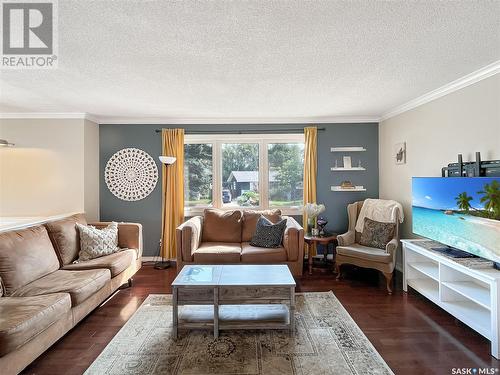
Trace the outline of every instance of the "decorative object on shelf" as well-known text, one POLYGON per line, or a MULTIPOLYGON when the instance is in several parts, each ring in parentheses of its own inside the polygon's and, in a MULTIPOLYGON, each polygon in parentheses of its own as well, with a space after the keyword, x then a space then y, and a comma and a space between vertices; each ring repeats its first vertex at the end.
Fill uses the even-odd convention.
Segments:
POLYGON ((317 225, 319 230, 319 234, 320 236, 324 236, 325 234, 325 228, 328 222, 328 221, 326 218, 322 217, 318 217, 317 221, 317 225))
POLYGON ((153 158, 145 151, 135 148, 125 148, 115 153, 108 161, 105 168, 104 175, 106 184, 111 193, 121 200, 128 201, 137 201, 146 198, 154 189, 158 180, 158 168, 153 158))
POLYGON ((396 143, 394 147, 394 155, 396 163, 397 164, 405 164, 406 162, 406 145, 405 141, 400 143, 396 143))
POLYGON ((355 186, 351 181, 347 180, 346 180, 341 182, 340 187, 343 189, 355 189, 355 186))
POLYGON ((350 169, 352 166, 351 161, 351 157, 349 156, 344 156, 343 159, 343 167, 346 169, 350 169))
POLYGON ((304 210, 307 216, 307 222, 308 228, 307 233, 310 233, 314 235, 312 230, 316 228, 317 232, 315 235, 319 235, 319 230, 317 230, 317 219, 318 215, 325 211, 325 206, 322 204, 311 203, 307 203, 304 207, 304 210))
POLYGON ((359 169, 363 168, 361 162, 361 160, 358 160, 358 167, 359 169))
POLYGON ((365 151, 367 150, 363 147, 359 146, 354 146, 350 147, 331 147, 331 152, 360 152, 365 151))
POLYGON ((335 168, 338 168, 338 161, 336 158, 335 163, 335 168))

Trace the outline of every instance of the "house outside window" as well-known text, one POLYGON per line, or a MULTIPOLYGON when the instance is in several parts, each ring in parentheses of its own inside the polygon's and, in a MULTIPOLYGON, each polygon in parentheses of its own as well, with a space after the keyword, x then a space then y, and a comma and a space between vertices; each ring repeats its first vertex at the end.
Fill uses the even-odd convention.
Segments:
POLYGON ((185 135, 185 210, 187 216, 201 214, 205 208, 235 209, 239 208, 258 209, 280 208, 284 214, 297 215, 302 212, 304 144, 304 134, 265 134, 239 135, 219 135, 185 135))

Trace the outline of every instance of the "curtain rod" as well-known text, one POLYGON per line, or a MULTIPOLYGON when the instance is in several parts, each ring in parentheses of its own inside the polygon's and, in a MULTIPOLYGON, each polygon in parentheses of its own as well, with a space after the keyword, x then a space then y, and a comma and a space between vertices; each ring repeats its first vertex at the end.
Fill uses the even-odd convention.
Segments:
MULTIPOLYGON (((269 133, 273 134, 290 133, 303 133, 303 129, 280 129, 272 130, 268 129, 256 130, 186 130, 184 134, 256 134, 269 133)), ((161 133, 163 129, 156 129, 155 132, 157 133, 161 133)), ((325 128, 317 128, 318 131, 323 131, 326 129, 325 128)))

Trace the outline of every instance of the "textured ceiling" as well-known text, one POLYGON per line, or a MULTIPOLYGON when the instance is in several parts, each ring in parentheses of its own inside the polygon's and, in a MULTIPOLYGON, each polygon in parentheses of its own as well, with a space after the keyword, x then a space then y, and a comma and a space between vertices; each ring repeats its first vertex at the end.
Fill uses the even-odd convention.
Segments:
POLYGON ((401 1, 391 2, 357 1, 85 1, 59 0, 59 68, 54 70, 0 71, 0 112, 83 112, 98 116, 184 118, 242 118, 364 116, 378 116, 393 108, 500 59, 500 1, 401 1))

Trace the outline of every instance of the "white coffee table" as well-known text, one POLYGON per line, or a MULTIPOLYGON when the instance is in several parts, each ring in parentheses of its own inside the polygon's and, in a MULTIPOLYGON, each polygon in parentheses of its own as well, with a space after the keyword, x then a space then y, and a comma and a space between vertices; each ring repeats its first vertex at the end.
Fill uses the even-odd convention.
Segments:
POLYGON ((176 339, 179 328, 194 329, 213 329, 215 339, 219 334, 219 330, 244 329, 288 329, 294 333, 295 289, 296 283, 286 265, 185 265, 172 284, 173 292, 173 334, 176 339))

